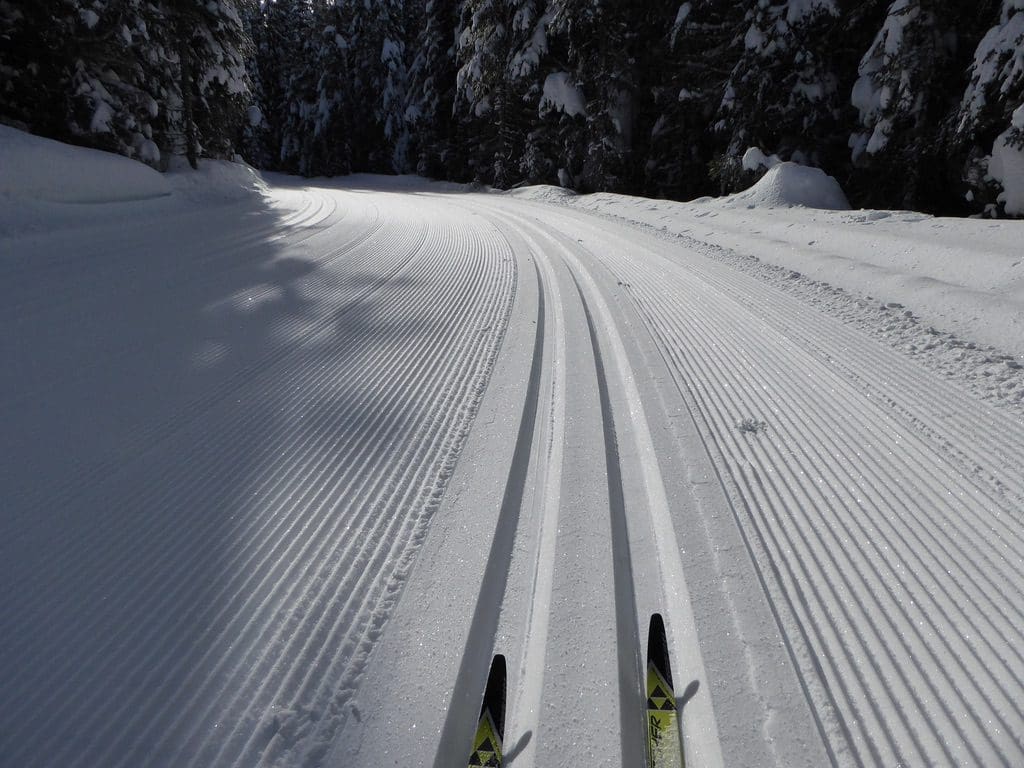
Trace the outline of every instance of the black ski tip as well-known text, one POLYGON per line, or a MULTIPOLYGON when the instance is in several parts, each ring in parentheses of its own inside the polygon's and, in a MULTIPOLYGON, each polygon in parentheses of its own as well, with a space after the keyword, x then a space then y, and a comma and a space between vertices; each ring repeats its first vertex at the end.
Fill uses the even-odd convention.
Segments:
POLYGON ((653 613, 650 620, 647 653, 647 663, 655 665, 670 686, 674 686, 672 676, 667 643, 667 637, 663 618, 660 613, 653 613))
POLYGON ((500 738, 504 739, 504 726, 507 680, 506 662, 504 655, 498 654, 493 657, 481 709, 481 717, 484 712, 489 710, 500 738))

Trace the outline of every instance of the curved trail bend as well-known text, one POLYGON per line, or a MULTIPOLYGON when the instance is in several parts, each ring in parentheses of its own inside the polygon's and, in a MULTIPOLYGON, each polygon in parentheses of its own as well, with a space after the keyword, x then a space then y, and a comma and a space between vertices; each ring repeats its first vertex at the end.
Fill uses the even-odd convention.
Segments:
POLYGON ((651 612, 665 616, 678 693, 695 683, 682 715, 688 766, 1020 765, 1024 760, 1024 479, 1024 425, 837 318, 682 242, 667 242, 620 222, 505 195, 463 193, 417 181, 356 177, 332 187, 278 187, 274 210, 212 210, 157 224, 98 221, 82 242, 59 232, 24 239, 0 263, 0 312, 17 332, 3 337, 0 418, 8 459, 0 470, 3 653, 0 657, 0 764, 15 766, 464 766, 490 659, 504 653, 509 672, 506 748, 510 766, 624 766, 643 761, 643 645, 651 612))

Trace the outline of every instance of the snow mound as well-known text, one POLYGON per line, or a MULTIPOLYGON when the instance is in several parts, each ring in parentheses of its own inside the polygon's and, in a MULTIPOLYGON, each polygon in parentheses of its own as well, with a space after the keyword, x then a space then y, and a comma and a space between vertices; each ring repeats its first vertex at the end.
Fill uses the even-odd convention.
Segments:
POLYGON ((107 152, 68 145, 40 137, 0 124, 0 195, 10 198, 62 203, 103 203, 149 199, 169 195, 172 191, 167 179, 155 170, 137 161, 107 152))
POLYGON ((519 188, 503 193, 515 197, 519 197, 533 201, 558 203, 577 196, 577 193, 570 189, 551 185, 533 185, 519 188))
POLYGON ((193 170, 184 158, 172 157, 170 163, 170 167, 167 176, 170 185, 174 192, 192 201, 203 203, 222 201, 230 201, 269 195, 269 187, 258 171, 242 161, 234 162, 205 159, 200 159, 197 169, 193 170))
POLYGON ((764 208, 797 207, 831 210, 850 210, 850 204, 837 181, 819 169, 788 162, 783 162, 773 167, 755 184, 749 189, 726 198, 722 202, 728 207, 764 208))

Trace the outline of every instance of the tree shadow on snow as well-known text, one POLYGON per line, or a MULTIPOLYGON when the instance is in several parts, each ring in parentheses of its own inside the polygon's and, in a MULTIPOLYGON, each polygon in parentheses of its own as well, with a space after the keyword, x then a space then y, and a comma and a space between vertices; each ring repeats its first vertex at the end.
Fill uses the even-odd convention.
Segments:
POLYGON ((0 665, 2 753, 15 764, 47 763, 72 754, 81 764, 179 765, 196 756, 206 764, 227 764, 250 753, 263 711, 249 704, 271 697, 290 637, 304 632, 314 639, 318 614, 331 610, 327 594, 314 590, 348 535, 332 514, 359 512, 353 489, 331 486, 351 470, 338 456, 371 457, 411 437, 406 393, 395 390, 386 408, 375 397, 374 361, 393 352, 396 342, 424 337, 438 330, 429 310, 395 318, 379 309, 382 292, 406 289, 411 278, 348 267, 344 253, 323 264, 324 247, 258 236, 280 224, 280 212, 253 204, 224 208, 229 221, 217 220, 217 209, 135 228, 100 224, 84 233, 30 238, 0 278, 0 299, 9 331, 0 347, 0 428, 5 448, 0 476, 0 581, 3 585, 0 665), (367 370, 365 377, 345 377, 352 370, 367 370))

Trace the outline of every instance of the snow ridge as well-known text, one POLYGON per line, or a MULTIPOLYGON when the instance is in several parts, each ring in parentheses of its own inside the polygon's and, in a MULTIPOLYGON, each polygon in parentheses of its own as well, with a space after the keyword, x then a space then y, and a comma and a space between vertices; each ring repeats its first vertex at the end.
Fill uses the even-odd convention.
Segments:
MULTIPOLYGON (((4 611, 21 630, 4 661, 7 690, 1 749, 20 765, 208 765, 293 764, 315 738, 330 741, 332 717, 356 687, 369 650, 384 627, 447 482, 498 350, 512 299, 515 267, 496 241, 482 241, 436 206, 425 216, 396 206, 389 226, 354 197, 322 191, 346 212, 301 233, 322 243, 341 234, 344 243, 286 280, 229 294, 207 305, 208 316, 242 329, 247 318, 287 300, 294 309, 273 322, 263 339, 238 337, 214 373, 190 373, 142 423, 137 441, 97 446, 95 456, 70 449, 59 468, 64 481, 9 494, 20 528, 4 546, 8 581, 20 588, 4 611), (60 529, 49 545, 62 564, 40 580, 29 576, 36 559, 14 553, 60 519, 60 529), (193 389, 192 377, 212 377, 213 388, 193 389), (54 624, 54 616, 78 617, 54 624)), ((98 361, 121 355, 133 362, 149 350, 174 350, 174 342, 143 322, 142 336, 125 351, 83 333, 98 361)), ((233 264, 221 286, 236 282, 251 251, 230 244, 198 256, 233 264)), ((123 365, 97 366, 87 373, 97 391, 111 383, 120 390, 123 365)), ((156 279, 141 285, 139 306, 167 318, 156 279)), ((14 427, 25 422, 12 408, 32 395, 16 389, 6 401, 3 422, 14 427)), ((50 312, 76 314, 85 298, 73 292, 50 312)), ((42 459, 31 432, 11 428, 7 433, 42 459)), ((308 257, 298 239, 290 255, 271 262, 283 267, 308 257)))

